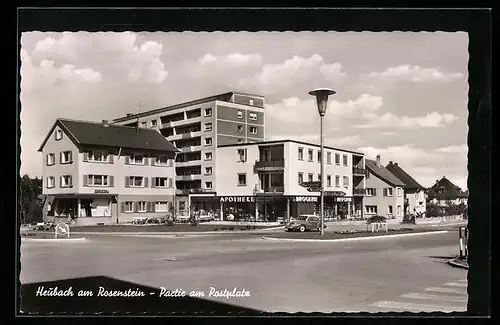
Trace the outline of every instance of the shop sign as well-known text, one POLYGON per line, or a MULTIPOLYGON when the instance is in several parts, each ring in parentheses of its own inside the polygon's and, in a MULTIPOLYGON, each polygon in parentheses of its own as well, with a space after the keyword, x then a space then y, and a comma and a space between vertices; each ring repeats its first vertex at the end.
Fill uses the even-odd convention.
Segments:
POLYGON ((295 196, 297 197, 293 197, 293 201, 296 202, 318 202, 318 197, 316 196, 295 196))
POLYGON ((251 203, 255 202, 255 197, 251 196, 229 196, 225 197, 220 197, 220 202, 223 203, 229 202, 230 203, 251 203))
POLYGON ((336 202, 352 202, 352 198, 348 197, 337 197, 336 200, 336 202))
POLYGON ((345 192, 341 191, 325 191, 324 194, 326 196, 336 196, 334 197, 344 196, 346 195, 345 192))
POLYGON ((109 193, 109 190, 105 189, 96 189, 94 192, 94 193, 99 194, 105 194, 109 193))

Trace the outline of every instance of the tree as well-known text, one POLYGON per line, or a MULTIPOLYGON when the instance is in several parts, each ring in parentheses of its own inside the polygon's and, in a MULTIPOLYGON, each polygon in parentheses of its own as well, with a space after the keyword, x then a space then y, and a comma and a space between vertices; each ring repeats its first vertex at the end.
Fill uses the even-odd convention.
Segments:
POLYGON ((20 184, 20 191, 21 219, 22 223, 26 223, 36 221, 43 219, 43 215, 42 211, 43 207, 43 199, 41 198, 42 190, 42 180, 37 177, 31 178, 26 174, 21 177, 20 184))

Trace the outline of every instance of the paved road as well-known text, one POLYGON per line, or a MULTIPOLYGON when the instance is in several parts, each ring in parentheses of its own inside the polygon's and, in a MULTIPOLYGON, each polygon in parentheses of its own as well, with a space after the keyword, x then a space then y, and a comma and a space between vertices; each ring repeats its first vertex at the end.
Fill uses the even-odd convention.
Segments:
POLYGON ((457 233, 451 233, 355 242, 324 243, 282 242, 266 241, 255 235, 238 235, 187 237, 154 237, 88 236, 87 242, 57 243, 23 242, 21 249, 21 283, 29 283, 87 276, 105 275, 127 281, 168 289, 201 290, 208 292, 210 287, 231 289, 236 288, 249 290, 252 296, 244 298, 233 298, 224 302, 265 311, 306 312, 405 311, 465 311, 467 303, 466 282, 466 270, 454 268, 446 264, 446 259, 457 253, 457 233))

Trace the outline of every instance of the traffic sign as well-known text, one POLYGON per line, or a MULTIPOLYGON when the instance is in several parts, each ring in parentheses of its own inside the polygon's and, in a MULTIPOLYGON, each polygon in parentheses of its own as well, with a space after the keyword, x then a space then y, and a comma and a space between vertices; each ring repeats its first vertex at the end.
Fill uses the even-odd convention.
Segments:
POLYGON ((307 190, 309 192, 320 192, 321 190, 321 188, 319 187, 308 187, 307 190))
POLYGON ((315 181, 311 182, 302 182, 300 185, 307 188, 320 188, 321 186, 321 182, 319 181, 315 181))

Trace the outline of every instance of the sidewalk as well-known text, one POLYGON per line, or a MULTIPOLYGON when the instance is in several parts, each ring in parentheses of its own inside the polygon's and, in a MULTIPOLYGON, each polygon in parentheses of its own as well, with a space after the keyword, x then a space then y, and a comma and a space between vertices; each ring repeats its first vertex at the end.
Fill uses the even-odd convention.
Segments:
POLYGON ((454 267, 463 268, 463 269, 467 269, 469 268, 467 260, 462 259, 458 258, 456 258, 454 259, 448 260, 448 264, 454 267))

